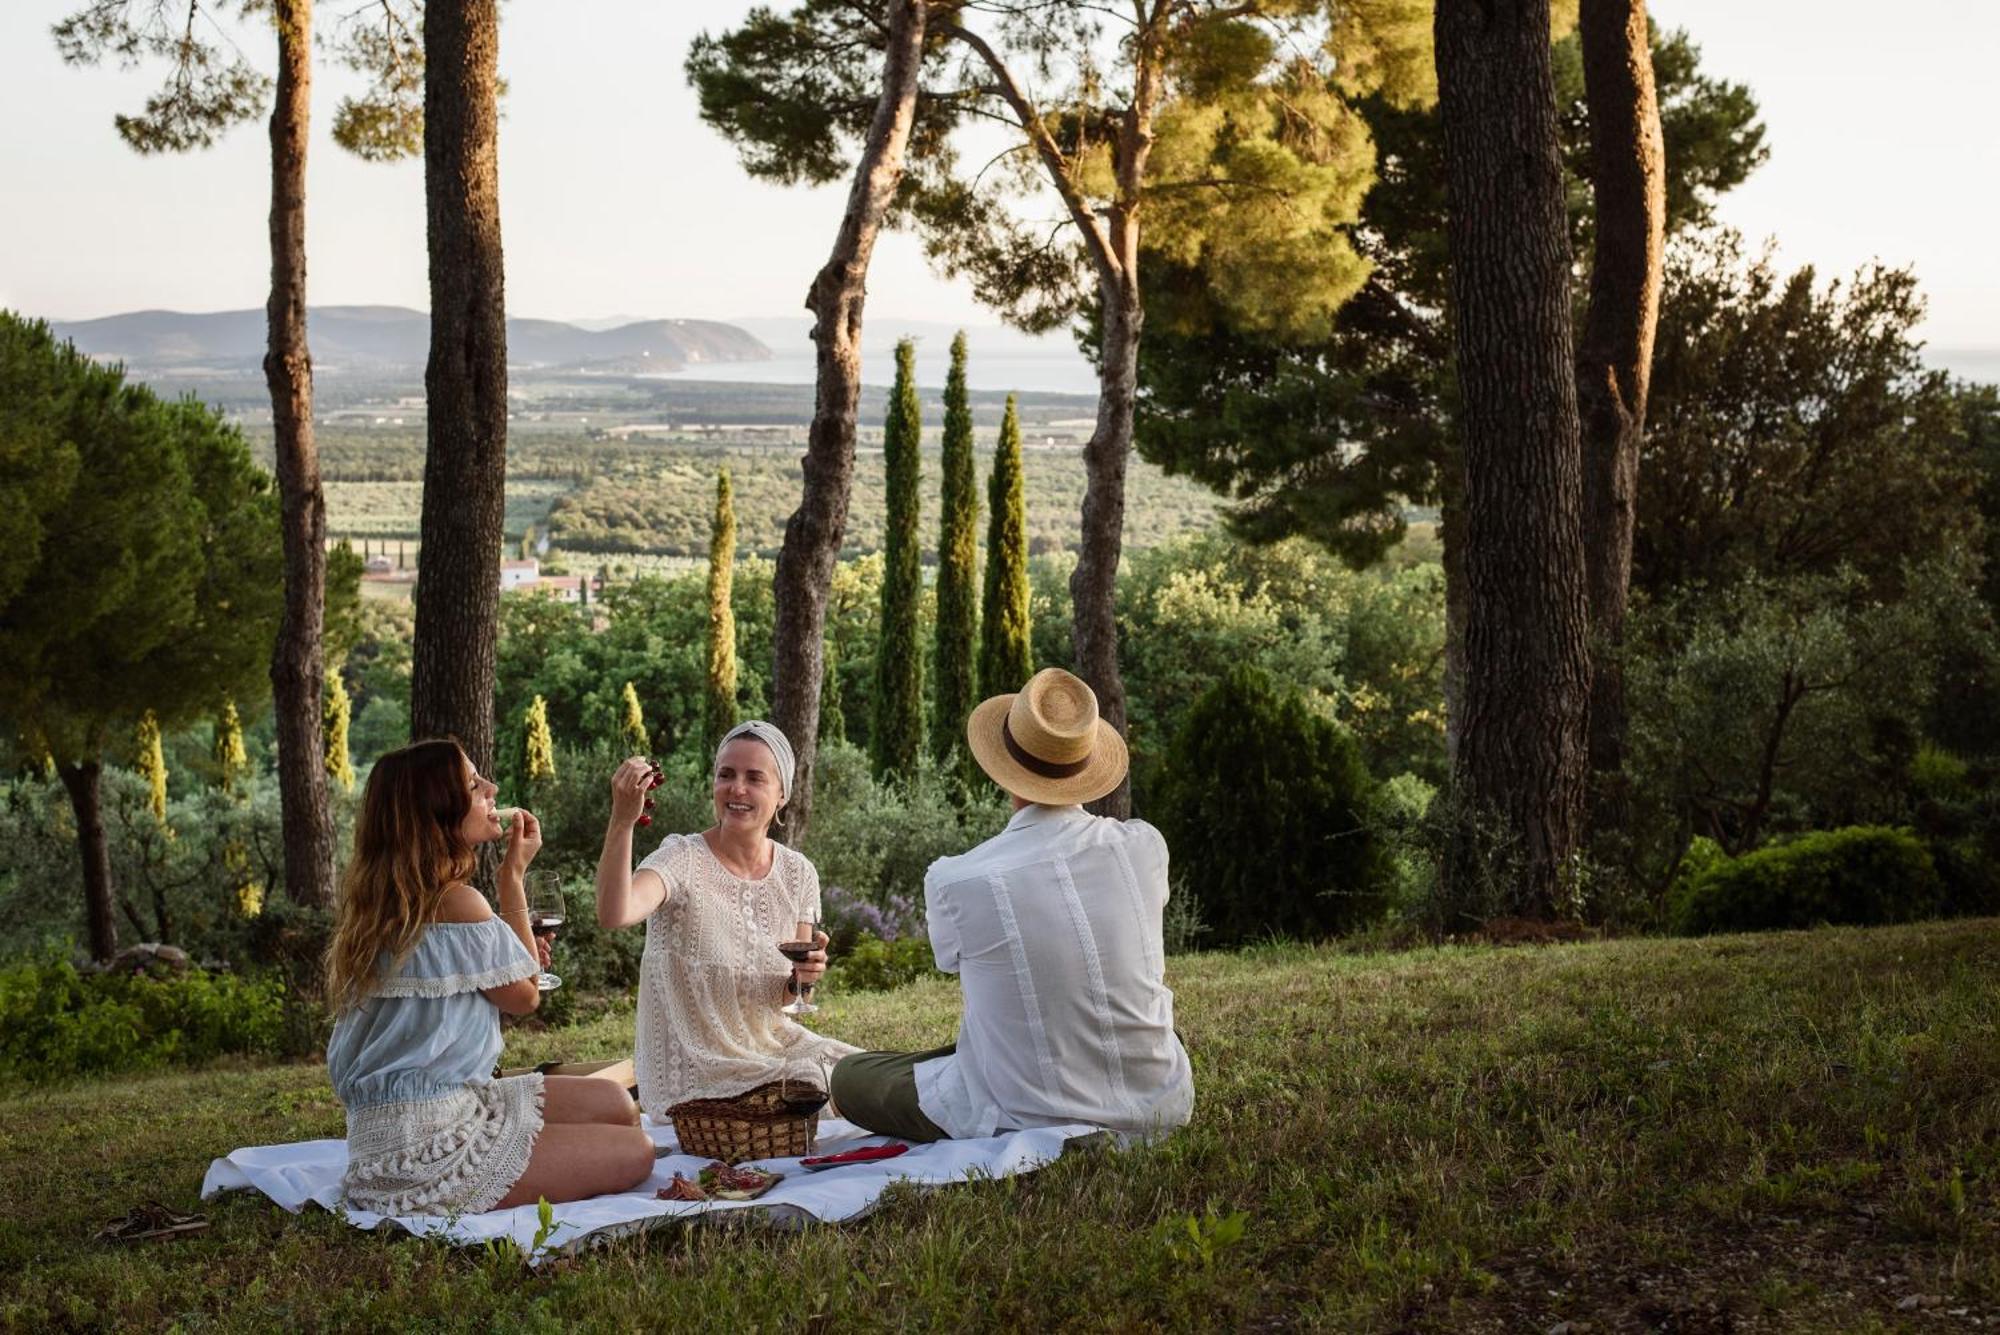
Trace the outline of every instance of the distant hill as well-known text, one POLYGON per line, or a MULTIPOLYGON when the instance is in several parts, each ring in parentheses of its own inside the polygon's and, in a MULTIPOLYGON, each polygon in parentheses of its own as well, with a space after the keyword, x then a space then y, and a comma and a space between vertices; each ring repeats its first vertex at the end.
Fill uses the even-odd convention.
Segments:
MULTIPOLYGON (((721 322, 694 320, 647 320, 595 331, 551 320, 509 319, 508 352, 510 365, 624 373, 679 370, 698 365, 769 360, 772 351, 745 329, 721 322)), ((145 311, 53 325, 55 333, 94 357, 121 361, 138 371, 237 372, 261 363, 265 341, 265 312, 254 309, 211 313, 145 311)), ((390 306, 329 306, 309 310, 309 336, 316 370, 322 374, 423 367, 428 357, 429 319, 424 312, 390 306)))

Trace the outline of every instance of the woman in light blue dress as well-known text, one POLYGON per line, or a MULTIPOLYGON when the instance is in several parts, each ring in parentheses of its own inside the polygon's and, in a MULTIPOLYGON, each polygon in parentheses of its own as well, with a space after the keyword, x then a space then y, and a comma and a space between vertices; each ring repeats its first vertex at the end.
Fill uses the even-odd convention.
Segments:
POLYGON ((329 991, 338 1015, 328 1050, 329 1077, 347 1112, 349 1166, 342 1185, 349 1205, 384 1215, 467 1214, 547 1200, 564 1201, 631 1189, 652 1174, 654 1149, 626 1092, 606 1080, 528 1075, 495 1080, 491 1074, 502 1047, 499 1015, 530 1013, 540 1002, 533 975, 539 970, 524 894, 525 871, 541 845, 538 822, 523 809, 505 833, 494 804, 495 787, 479 775, 455 740, 420 742, 378 759, 365 790, 328 959, 329 991), (504 837, 508 845, 498 873, 499 912, 469 882, 477 845, 504 837))

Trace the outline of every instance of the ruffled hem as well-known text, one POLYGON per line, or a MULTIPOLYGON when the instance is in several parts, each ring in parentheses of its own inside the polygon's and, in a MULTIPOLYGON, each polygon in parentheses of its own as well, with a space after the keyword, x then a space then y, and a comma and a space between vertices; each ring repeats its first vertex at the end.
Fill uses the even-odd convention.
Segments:
POLYGON ((475 974, 458 973, 432 977, 401 975, 376 982, 369 994, 377 997, 409 997, 438 998, 501 986, 538 974, 541 968, 536 960, 530 958, 507 963, 475 974))
POLYGON ((437 1099, 362 1108, 349 1113, 349 1166, 342 1182, 348 1205, 383 1215, 462 1215, 488 1212, 523 1175, 543 1124, 544 1078, 539 1073, 471 1085, 437 1099))

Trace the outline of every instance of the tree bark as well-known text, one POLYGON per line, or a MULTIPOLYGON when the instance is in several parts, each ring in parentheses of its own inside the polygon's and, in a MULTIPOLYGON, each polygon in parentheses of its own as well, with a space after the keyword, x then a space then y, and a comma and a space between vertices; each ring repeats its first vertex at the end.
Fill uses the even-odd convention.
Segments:
POLYGON ((1455 765, 1464 713, 1465 647, 1467 601, 1462 505, 1453 482, 1446 487, 1440 508, 1439 536, 1444 577, 1445 618, 1444 660, 1442 685, 1445 707, 1445 735, 1447 766, 1455 765))
POLYGON ((883 86, 831 253, 810 287, 804 304, 815 315, 816 377, 815 410, 803 463, 804 483, 800 507, 789 517, 774 576, 773 720, 793 745, 796 763, 794 787, 787 804, 786 834, 796 845, 810 824, 824 664, 824 615, 834 567, 844 541, 852 479, 860 382, 860 344, 868 267, 881 225, 901 180, 918 90, 926 15, 925 0, 894 0, 890 7, 883 86))
MULTIPOLYGON (((948 34, 971 48, 994 76, 993 91, 1009 106, 1079 232, 1087 256, 1097 272, 1103 334, 1099 368, 1100 393, 1095 430, 1085 449, 1086 478, 1078 564, 1071 577, 1072 636, 1077 672, 1096 692, 1100 716, 1124 733, 1126 724, 1126 699, 1118 659, 1115 592, 1122 537, 1126 467, 1132 446, 1138 348, 1144 319, 1139 283, 1140 207, 1163 87, 1161 65, 1176 7, 1164 0, 1150 9, 1132 40, 1134 77, 1132 98, 1121 117, 1112 146, 1116 187, 1111 207, 1101 210, 1089 201, 1060 145, 998 52, 981 36, 953 23, 948 34)), ((1123 819, 1132 813, 1129 774, 1114 791, 1088 806, 1092 812, 1123 819)))
POLYGON ((1639 455, 1644 428, 1652 352, 1661 296, 1665 222, 1665 160, 1644 0, 1582 0, 1580 22, 1595 199, 1595 237, 1588 310, 1576 360, 1584 481, 1584 530, 1593 649, 1589 739, 1594 790, 1593 835, 1613 834, 1627 826, 1630 806, 1622 774, 1626 724, 1621 647, 1630 585, 1639 455))
POLYGON ((326 556, 325 503, 313 426, 313 381, 308 343, 305 226, 306 165, 310 122, 311 0, 275 0, 274 17, 278 32, 279 70, 270 130, 272 181, 270 216, 271 284, 267 308, 267 350, 263 368, 272 401, 285 576, 285 602, 271 665, 283 831, 286 894, 297 904, 330 909, 334 893, 334 829, 322 756, 321 712, 324 684, 322 650, 326 556))
POLYGON ((71 799, 82 866, 87 928, 91 957, 99 963, 108 962, 117 951, 117 935, 114 914, 114 895, 105 826, 102 819, 99 784, 102 762, 92 760, 77 764, 59 761, 56 769, 71 799))
MULTIPOLYGON (((1132 226, 1134 267, 1100 284, 1103 330, 1096 425, 1085 450, 1086 490, 1082 505, 1078 562, 1071 576, 1073 650, 1078 673, 1096 693, 1100 717, 1124 735, 1127 724, 1126 697, 1119 662, 1116 610, 1116 576, 1121 553, 1126 466, 1132 448, 1138 350, 1143 317, 1136 277, 1136 226, 1132 226)), ((1129 773, 1111 793, 1089 805, 1094 813, 1124 820, 1132 814, 1129 773)))
POLYGON ((1446 153, 1456 357, 1462 400, 1467 607, 1464 717, 1452 779, 1459 826, 1448 875, 1460 903, 1499 901, 1516 912, 1548 917, 1558 910, 1578 843, 1587 781, 1588 623, 1580 523, 1582 490, 1564 210, 1550 57, 1548 0, 1439 0, 1435 18, 1436 55, 1446 153), (1498 875, 1499 896, 1479 892, 1498 875))
POLYGON ((499 567, 503 539, 507 390, 504 276, 497 171, 497 0, 425 6, 425 164, 431 316, 430 350, 426 373, 427 439, 411 689, 411 737, 457 736, 476 766, 487 771, 494 760, 494 706, 499 567))

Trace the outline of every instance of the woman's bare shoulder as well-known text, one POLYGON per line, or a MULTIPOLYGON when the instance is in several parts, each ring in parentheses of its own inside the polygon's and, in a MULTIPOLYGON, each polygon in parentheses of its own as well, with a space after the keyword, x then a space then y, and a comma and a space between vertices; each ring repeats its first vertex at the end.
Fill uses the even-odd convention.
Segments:
POLYGON ((493 916, 492 908, 483 894, 470 884, 458 883, 448 887, 438 905, 435 921, 450 923, 474 923, 484 921, 493 916))

